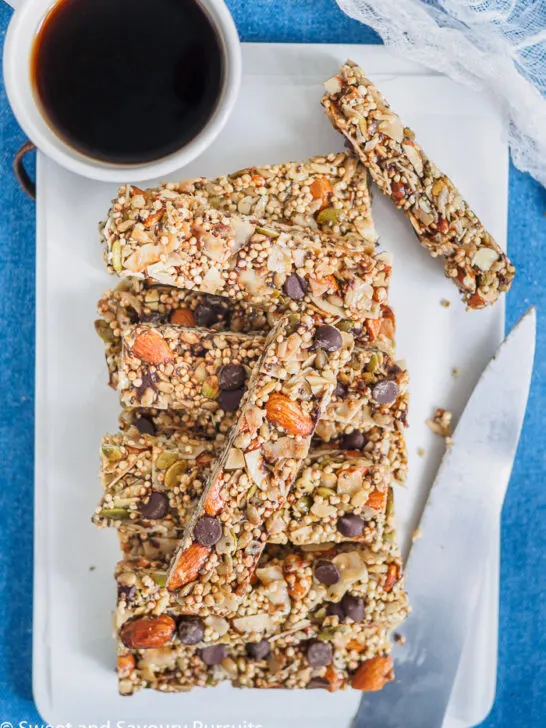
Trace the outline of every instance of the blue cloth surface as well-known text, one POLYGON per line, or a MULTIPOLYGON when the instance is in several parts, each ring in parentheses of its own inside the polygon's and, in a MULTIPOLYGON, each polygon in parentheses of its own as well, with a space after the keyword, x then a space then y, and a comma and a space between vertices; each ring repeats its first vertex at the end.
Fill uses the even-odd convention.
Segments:
MULTIPOLYGON (((11 113, 2 83, 0 95, 0 474, 0 722, 41 721, 33 702, 31 680, 33 481, 35 254, 35 206, 20 190, 11 168, 13 156, 25 138, 11 113)), ((546 333, 543 326, 546 289, 541 276, 546 274, 546 192, 528 176, 510 168, 509 246, 519 274, 508 298, 508 326, 512 326, 531 304, 538 305, 538 337, 535 373, 526 422, 503 515, 499 672, 497 698, 493 711, 483 725, 492 728, 533 728, 546 725, 546 548, 545 444, 542 429, 546 407, 546 333)), ((266 42, 323 42, 378 43, 377 34, 343 15, 333 0, 227 0, 243 40, 266 42)), ((0 32, 3 38, 12 10, 0 0, 0 32)))

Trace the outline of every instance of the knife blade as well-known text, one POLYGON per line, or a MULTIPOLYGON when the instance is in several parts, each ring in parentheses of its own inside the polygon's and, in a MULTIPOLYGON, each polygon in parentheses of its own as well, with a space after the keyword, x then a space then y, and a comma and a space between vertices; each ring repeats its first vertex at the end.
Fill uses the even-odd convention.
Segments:
POLYGON ((531 308, 510 333, 484 371, 469 400, 454 433, 451 446, 444 456, 426 504, 420 526, 422 537, 412 546, 406 569, 406 584, 412 605, 412 613, 404 625, 396 631, 404 637, 404 644, 395 644, 393 650, 397 678, 380 692, 366 695, 362 700, 357 720, 358 728, 442 728, 464 643, 479 596, 480 583, 491 540, 491 529, 500 512, 509 480, 523 422, 530 386, 534 357, 536 322, 535 308, 531 308))

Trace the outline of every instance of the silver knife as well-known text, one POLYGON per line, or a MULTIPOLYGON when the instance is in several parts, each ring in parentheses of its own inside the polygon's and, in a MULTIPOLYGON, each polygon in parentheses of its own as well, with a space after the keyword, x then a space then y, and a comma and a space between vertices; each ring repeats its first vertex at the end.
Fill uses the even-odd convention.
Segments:
POLYGON ((422 537, 412 547, 406 570, 406 584, 412 606, 412 612, 406 623, 396 631, 405 638, 405 643, 393 646, 396 678, 380 692, 368 694, 362 700, 357 720, 357 728, 442 728, 465 640, 477 602, 480 584, 489 549, 491 527, 500 512, 509 480, 526 409, 533 367, 536 323, 535 309, 531 308, 507 337, 483 373, 463 412, 429 495, 420 526, 422 537))

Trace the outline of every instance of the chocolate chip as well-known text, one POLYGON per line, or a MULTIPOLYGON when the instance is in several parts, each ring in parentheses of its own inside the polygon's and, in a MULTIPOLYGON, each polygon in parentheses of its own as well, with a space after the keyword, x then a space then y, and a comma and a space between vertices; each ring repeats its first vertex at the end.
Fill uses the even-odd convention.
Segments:
POLYGON ((293 300, 301 300, 305 296, 308 289, 308 284, 306 280, 295 273, 292 273, 286 280, 283 285, 283 290, 286 295, 293 300))
POLYGON ((206 665, 211 666, 221 664, 227 655, 226 645, 221 644, 206 647, 198 651, 198 655, 206 665))
POLYGON ((194 536, 197 542, 206 547, 213 547, 222 537, 223 530, 220 522, 215 518, 208 516, 202 516, 197 522, 194 529, 194 536))
POLYGON ((365 522, 361 517, 355 514, 351 514, 340 517, 337 523, 337 529, 342 535, 348 538, 357 538, 361 536, 364 530, 365 522))
POLYGON ((140 433, 153 436, 157 433, 157 429, 152 419, 146 416, 142 415, 137 415, 134 420, 133 423, 140 433))
POLYGON ((327 604, 326 612, 328 616, 337 616, 342 623, 344 621, 345 615, 344 611, 340 603, 334 603, 332 602, 327 604))
POLYGON ((205 629, 202 620, 196 616, 185 616, 180 619, 177 630, 180 642, 185 645, 195 645, 202 641, 205 629))
POLYGON ((169 508, 169 498, 163 493, 154 491, 147 502, 140 505, 140 514, 144 519, 155 520, 163 518, 167 515, 169 508))
POLYGON ((310 689, 329 689, 330 685, 327 679, 319 677, 313 677, 305 688, 310 689))
POLYGON ((390 404, 394 402, 398 396, 399 392, 399 388, 396 382, 392 380, 383 380, 375 385, 372 390, 372 396, 375 401, 380 404, 390 404))
POLYGON ((155 375, 150 372, 146 371, 141 375, 141 385, 137 389, 137 394, 140 400, 145 393, 147 389, 151 388, 152 390, 156 391, 156 380, 155 375))
POLYGON ((228 391, 241 390, 244 386, 247 377, 245 369, 241 364, 229 364, 221 368, 219 374, 219 385, 221 390, 228 391))
POLYGON ((160 325, 165 323, 169 320, 165 315, 157 312, 153 312, 147 313, 143 312, 139 319, 141 323, 148 323, 156 325, 160 325))
POLYGON ((345 616, 351 619, 356 623, 362 622, 364 615, 364 602, 362 598, 356 597, 346 593, 341 600, 341 606, 344 612, 345 616))
POLYGON ((239 388, 238 390, 228 391, 221 390, 218 400, 219 407, 226 412, 236 412, 238 409, 244 394, 244 390, 239 388))
POLYGON ((334 352, 340 349, 342 345, 342 336, 338 329, 332 326, 327 325, 323 325, 317 328, 314 340, 317 347, 329 352, 334 352))
POLYGON ((363 433, 359 431, 353 431, 353 432, 343 435, 340 440, 340 445, 342 449, 347 450, 360 450, 364 447, 366 443, 366 439, 363 433))
POLYGON ((341 577, 341 574, 338 568, 333 562, 325 560, 320 560, 315 568, 315 578, 321 583, 327 586, 333 585, 339 581, 341 577))
POLYGON ((345 398, 347 394, 348 390, 347 386, 340 382, 338 382, 334 391, 333 394, 334 397, 345 398))
POLYGON ((222 311, 216 306, 208 302, 204 302, 197 305, 194 311, 194 317, 197 326, 209 328, 222 319, 222 311))
POLYGON ((118 584, 118 600, 124 597, 127 602, 133 600, 136 596, 137 591, 135 586, 130 586, 118 584))
POLYGON ((131 324, 136 324, 141 321, 140 314, 136 309, 131 306, 126 306, 125 313, 128 319, 131 324))
POLYGON ((261 660, 266 658, 270 653, 270 645, 267 639, 262 639, 260 642, 247 643, 246 648, 247 655, 251 658, 257 660, 261 660))
POLYGON ((331 662, 333 655, 333 651, 331 645, 328 643, 317 640, 314 640, 309 643, 306 654, 308 663, 313 667, 322 667, 327 665, 331 662))

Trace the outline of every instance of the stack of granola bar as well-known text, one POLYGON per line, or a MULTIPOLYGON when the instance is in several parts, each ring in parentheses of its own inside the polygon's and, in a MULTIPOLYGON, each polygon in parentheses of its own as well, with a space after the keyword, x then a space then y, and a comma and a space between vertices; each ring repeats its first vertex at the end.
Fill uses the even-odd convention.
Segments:
POLYGON ((227 680, 237 687, 378 690, 393 677, 390 635, 409 612, 393 517, 393 485, 405 479, 407 464, 404 436, 408 407, 408 374, 395 355, 395 319, 388 302, 391 263, 389 255, 377 248, 368 183, 368 166, 380 188, 404 208, 431 253, 445 255, 448 275, 456 280, 470 306, 482 307, 507 287, 514 269, 449 182, 432 165, 359 70, 349 64, 326 84, 325 108, 336 126, 347 136, 357 154, 338 153, 302 162, 247 169, 215 180, 201 179, 144 190, 128 184, 120 189, 101 231, 108 270, 124 280, 100 299, 97 331, 105 344, 110 386, 118 390, 121 401, 120 433, 104 436, 101 449, 102 497, 93 518, 96 526, 117 528, 123 556, 114 573, 118 585, 117 626, 119 691, 126 696, 145 686, 172 693, 227 680))

